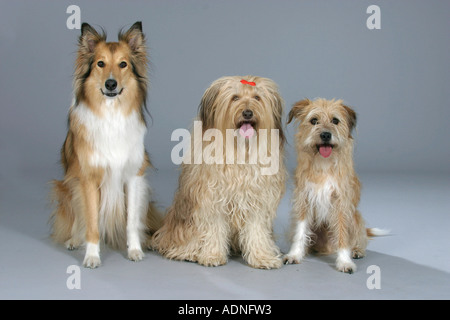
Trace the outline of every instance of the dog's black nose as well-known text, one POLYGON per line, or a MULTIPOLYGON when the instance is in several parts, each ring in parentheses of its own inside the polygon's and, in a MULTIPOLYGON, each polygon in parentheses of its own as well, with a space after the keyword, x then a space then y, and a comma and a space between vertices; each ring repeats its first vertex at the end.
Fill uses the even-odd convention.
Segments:
POLYGON ((248 120, 252 118, 253 116, 253 111, 249 109, 247 109, 243 111, 242 114, 244 118, 244 119, 248 120))
POLYGON ((108 80, 107 79, 105 83, 105 87, 107 90, 114 91, 112 90, 116 89, 117 85, 117 81, 113 79, 109 79, 108 80))
POLYGON ((320 138, 321 138, 323 142, 329 142, 331 140, 332 134, 329 132, 323 132, 320 134, 320 138))

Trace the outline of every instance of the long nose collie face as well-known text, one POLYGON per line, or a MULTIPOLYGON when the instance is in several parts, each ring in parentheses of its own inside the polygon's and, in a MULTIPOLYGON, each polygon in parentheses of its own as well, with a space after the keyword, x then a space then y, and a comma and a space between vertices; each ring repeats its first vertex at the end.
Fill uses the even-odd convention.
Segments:
POLYGON ((146 87, 147 83, 145 66, 147 62, 144 39, 141 23, 137 22, 125 33, 119 32, 119 42, 106 42, 106 38, 105 34, 100 34, 88 24, 84 23, 82 26, 82 34, 79 41, 79 54, 76 62, 75 81, 75 91, 77 103, 83 100, 88 103, 101 103, 105 99, 118 99, 122 102, 129 102, 126 104, 137 105, 145 102, 146 87))

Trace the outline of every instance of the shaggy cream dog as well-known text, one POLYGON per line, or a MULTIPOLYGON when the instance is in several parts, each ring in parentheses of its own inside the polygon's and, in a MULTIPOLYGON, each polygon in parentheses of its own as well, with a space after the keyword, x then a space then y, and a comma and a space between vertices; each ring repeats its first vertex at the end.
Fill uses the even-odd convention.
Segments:
POLYGON ((278 205, 285 191, 286 173, 284 163, 284 137, 282 127, 283 101, 278 92, 276 84, 270 79, 252 76, 241 77, 231 76, 221 78, 213 82, 203 95, 199 108, 198 120, 202 123, 203 139, 191 142, 192 151, 186 155, 187 161, 182 164, 178 190, 164 220, 162 228, 155 233, 150 245, 166 257, 172 259, 194 261, 206 266, 218 266, 226 263, 231 251, 240 252, 245 260, 251 267, 264 269, 279 268, 282 264, 280 252, 274 241, 273 232, 273 221, 276 215, 278 205), (194 157, 200 152, 204 157, 199 160, 194 157))

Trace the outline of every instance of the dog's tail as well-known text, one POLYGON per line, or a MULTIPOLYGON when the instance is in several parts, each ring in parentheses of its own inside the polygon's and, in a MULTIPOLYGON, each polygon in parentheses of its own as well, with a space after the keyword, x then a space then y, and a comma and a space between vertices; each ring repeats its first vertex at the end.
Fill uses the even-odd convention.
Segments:
POLYGON ((366 228, 367 236, 371 238, 371 237, 384 236, 390 235, 390 230, 385 229, 373 228, 366 228))

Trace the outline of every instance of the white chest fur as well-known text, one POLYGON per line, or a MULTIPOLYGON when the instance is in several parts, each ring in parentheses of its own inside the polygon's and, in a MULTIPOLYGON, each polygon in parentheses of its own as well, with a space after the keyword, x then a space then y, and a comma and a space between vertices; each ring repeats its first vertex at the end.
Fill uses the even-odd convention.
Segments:
POLYGON ((315 219, 317 223, 322 223, 326 221, 330 210, 332 206, 332 197, 333 193, 336 189, 336 183, 335 178, 329 177, 323 181, 325 182, 319 183, 307 182, 305 186, 305 192, 307 193, 307 197, 310 204, 310 207, 313 212, 315 219))
POLYGON ((101 117, 96 115, 87 107, 83 105, 78 106, 73 110, 80 122, 86 129, 89 142, 92 148, 92 153, 89 160, 91 165, 95 167, 107 168, 121 171, 125 170, 135 171, 129 174, 135 174, 142 164, 144 157, 144 139, 146 128, 140 119, 138 112, 133 112, 129 115, 125 115, 112 103, 107 103, 101 106, 103 112, 101 117))

